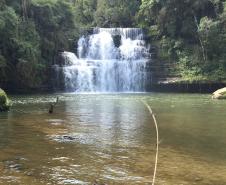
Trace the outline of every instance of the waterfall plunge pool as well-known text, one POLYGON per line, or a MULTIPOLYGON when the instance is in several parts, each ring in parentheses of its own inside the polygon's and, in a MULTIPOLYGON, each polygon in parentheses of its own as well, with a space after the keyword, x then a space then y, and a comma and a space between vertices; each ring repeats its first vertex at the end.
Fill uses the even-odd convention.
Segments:
POLYGON ((103 184, 151 184, 154 166, 155 154, 155 130, 151 116, 140 100, 147 102, 155 112, 159 125, 160 140, 159 161, 156 184, 165 185, 173 185, 180 184, 189 185, 193 184, 202 185, 226 185, 226 140, 225 107, 226 101, 212 101, 209 95, 183 94, 164 94, 153 93, 149 94, 66 94, 23 96, 12 96, 13 106, 10 112, 0 114, 0 185, 25 185, 30 184, 34 185, 81 184, 103 184), (54 101, 57 95, 60 100, 54 110, 54 114, 48 114, 49 103, 54 101))

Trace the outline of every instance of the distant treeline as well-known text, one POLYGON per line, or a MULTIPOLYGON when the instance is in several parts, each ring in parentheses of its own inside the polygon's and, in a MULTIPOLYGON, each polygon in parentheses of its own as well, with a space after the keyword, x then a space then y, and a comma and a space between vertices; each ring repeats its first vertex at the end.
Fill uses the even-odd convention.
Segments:
POLYGON ((49 67, 53 64, 58 51, 65 50, 74 50, 75 42, 83 31, 91 27, 141 27, 146 30, 149 37, 149 41, 158 48, 157 57, 162 61, 174 63, 172 72, 181 76, 184 80, 195 81, 203 80, 212 81, 226 81, 226 0, 117 0, 0 0, 0 86, 5 86, 25 88, 38 88, 49 83, 49 67))

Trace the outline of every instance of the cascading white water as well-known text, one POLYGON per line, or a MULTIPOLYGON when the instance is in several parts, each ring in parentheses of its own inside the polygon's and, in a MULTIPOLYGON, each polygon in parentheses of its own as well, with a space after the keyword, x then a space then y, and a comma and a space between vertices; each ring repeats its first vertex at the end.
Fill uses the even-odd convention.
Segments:
POLYGON ((145 43, 142 29, 134 28, 95 28, 92 35, 86 37, 82 36, 78 42, 78 59, 75 54, 68 52, 63 52, 62 56, 65 60, 66 65, 62 66, 62 70, 64 75, 65 87, 67 91, 84 92, 138 92, 145 91, 146 76, 145 69, 146 64, 149 60, 149 50, 145 43))

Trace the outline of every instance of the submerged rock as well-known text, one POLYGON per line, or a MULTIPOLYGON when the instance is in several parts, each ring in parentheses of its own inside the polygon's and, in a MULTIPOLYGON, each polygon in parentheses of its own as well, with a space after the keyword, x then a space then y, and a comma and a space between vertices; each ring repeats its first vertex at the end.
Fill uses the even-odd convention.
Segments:
POLYGON ((3 111, 8 111, 10 107, 10 102, 5 92, 5 91, 0 88, 0 112, 3 111))
POLYGON ((226 87, 221 89, 220 89, 214 92, 212 98, 215 99, 226 99, 226 87))
POLYGON ((23 169, 22 166, 22 164, 15 163, 17 162, 15 161, 6 161, 5 164, 5 168, 10 170, 19 172, 20 171, 23 169))
POLYGON ((78 138, 74 136, 70 135, 55 135, 57 136, 53 136, 52 139, 58 142, 64 143, 73 142, 77 140, 78 140, 78 138))

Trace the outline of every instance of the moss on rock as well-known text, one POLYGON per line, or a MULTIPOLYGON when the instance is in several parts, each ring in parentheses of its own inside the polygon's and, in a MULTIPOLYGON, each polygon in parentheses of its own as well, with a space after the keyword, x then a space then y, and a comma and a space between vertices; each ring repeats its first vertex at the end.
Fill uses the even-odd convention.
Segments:
POLYGON ((5 91, 0 88, 0 112, 4 111, 8 111, 10 107, 10 102, 5 92, 5 91))

